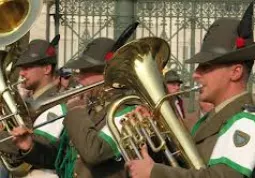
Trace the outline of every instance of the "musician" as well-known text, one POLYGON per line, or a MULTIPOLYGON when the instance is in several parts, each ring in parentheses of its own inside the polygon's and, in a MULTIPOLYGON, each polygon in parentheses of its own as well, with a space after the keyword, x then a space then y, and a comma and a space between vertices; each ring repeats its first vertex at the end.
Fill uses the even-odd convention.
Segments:
POLYGON ((155 164, 148 154, 144 146, 142 149, 143 160, 134 160, 126 163, 133 178, 192 178, 231 178, 237 178, 250 177, 255 164, 255 149, 254 145, 255 125, 254 106, 248 108, 246 104, 253 104, 251 96, 246 90, 248 79, 254 62, 255 50, 255 46, 253 43, 252 17, 253 13, 253 2, 247 10, 241 22, 237 19, 223 18, 215 21, 211 26, 204 39, 201 51, 188 61, 188 63, 199 63, 192 77, 199 83, 204 85, 200 92, 200 100, 212 103, 216 106, 209 114, 199 120, 193 128, 192 133, 194 140, 201 155, 207 167, 199 170, 192 169, 174 168, 159 164, 155 164))
MULTIPOLYGON (((46 97, 51 96, 57 93, 58 87, 54 84, 55 76, 55 69, 57 62, 55 47, 59 41, 58 37, 55 37, 50 43, 44 40, 34 40, 29 43, 28 47, 22 54, 18 60, 15 66, 19 68, 19 73, 20 77, 25 78, 25 82, 22 83, 20 87, 30 92, 30 95, 24 98, 28 105, 36 102, 46 97)), ((37 139, 41 139, 49 141, 53 141, 57 140, 61 133, 63 129, 63 125, 61 119, 45 126, 34 130, 34 134, 37 139)), ((41 123, 59 116, 64 114, 65 110, 63 105, 58 105, 53 107, 42 113, 38 116, 32 118, 33 122, 33 126, 39 125, 41 123)), ((58 177, 54 170, 39 169, 35 167, 24 177, 29 178, 31 177, 36 178, 45 177, 54 178, 58 177)), ((6 143, 1 143, 0 150, 5 155, 11 156, 15 164, 17 164, 19 152, 13 145, 10 147, 11 142, 7 141, 6 143)), ((1 138, 6 136, 8 132, 1 132, 1 138)))
MULTIPOLYGON (((180 91, 181 84, 183 83, 179 76, 177 72, 173 70, 168 70, 165 75, 165 79, 168 91, 171 95, 171 93, 175 93, 180 91)), ((170 98, 170 101, 177 114, 179 118, 184 119, 185 117, 183 102, 182 98, 181 97, 177 95, 170 98)))
MULTIPOLYGON (((16 137, 17 146, 22 150, 24 160, 34 165, 47 168, 56 168, 58 175, 62 178, 69 178, 73 177, 88 178, 119 178, 125 176, 124 163, 120 156, 120 154, 113 140, 109 137, 105 131, 105 120, 107 105, 108 104, 117 97, 124 95, 124 91, 121 89, 116 89, 105 91, 103 87, 92 89, 87 96, 88 98, 89 104, 72 106, 72 108, 68 108, 68 112, 63 123, 65 127, 65 129, 58 143, 46 143, 35 140, 34 141, 32 135, 23 135, 28 132, 23 128, 18 128, 14 129, 13 133, 16 137)), ((90 85, 99 82, 103 80, 103 74, 105 63, 104 59, 106 54, 110 51, 115 43, 113 40, 106 38, 98 38, 89 43, 82 55, 75 60, 69 62, 64 66, 74 70, 74 76, 81 85, 90 85)))
MULTIPOLYGON (((26 98, 29 99, 35 100, 41 97, 47 96, 50 93, 56 93, 57 89, 53 82, 55 77, 55 68, 57 64, 56 53, 55 46, 44 40, 34 40, 29 43, 28 48, 23 53, 17 62, 15 66, 19 68, 19 73, 21 77, 26 79, 21 86, 27 90, 33 91, 31 98, 26 98)), ((53 39, 54 43, 58 43, 58 39, 53 39)))
POLYGON ((56 85, 58 85, 59 90, 57 91, 62 92, 69 89, 70 88, 76 87, 76 85, 77 85, 72 76, 72 72, 71 69, 66 69, 68 68, 61 67, 58 71, 58 76, 56 78, 56 85))
MULTIPOLYGON (((56 75, 56 71, 55 69, 57 64, 56 49, 60 36, 58 34, 50 43, 44 40, 34 40, 30 42, 28 47, 21 56, 16 65, 19 69, 19 73, 21 77, 27 79, 22 83, 22 87, 32 92, 31 96, 25 99, 28 104, 29 105, 41 100, 44 98, 55 95, 59 89, 55 82, 56 75)), ((49 137, 50 140, 54 140, 58 138, 63 128, 62 122, 63 121, 59 120, 37 130, 36 131, 37 134, 41 134, 43 136, 49 137)), ((58 105, 53 107, 43 114, 36 118, 33 124, 35 126, 50 119, 49 117, 52 117, 64 114, 64 105, 58 105)))

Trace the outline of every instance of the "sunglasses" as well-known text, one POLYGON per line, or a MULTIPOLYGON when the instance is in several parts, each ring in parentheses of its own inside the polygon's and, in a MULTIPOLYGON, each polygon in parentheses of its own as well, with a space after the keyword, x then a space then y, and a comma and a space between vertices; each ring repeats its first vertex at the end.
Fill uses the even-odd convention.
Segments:
POLYGON ((61 76, 62 78, 66 80, 70 78, 72 75, 69 75, 65 76, 61 76))
POLYGON ((65 68, 61 68, 60 70, 59 68, 59 75, 61 78, 68 79, 72 76, 72 70, 70 69, 65 68))

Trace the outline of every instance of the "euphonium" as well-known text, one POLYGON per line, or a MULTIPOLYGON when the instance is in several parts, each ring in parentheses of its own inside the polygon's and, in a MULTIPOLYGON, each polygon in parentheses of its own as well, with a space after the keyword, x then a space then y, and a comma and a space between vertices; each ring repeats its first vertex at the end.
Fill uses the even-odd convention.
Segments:
MULTIPOLYGON (((2 122, 6 129, 6 130, 10 131, 14 127, 21 125, 25 125, 29 124, 29 113, 26 105, 21 98, 16 88, 14 83, 18 84, 16 80, 17 80, 17 73, 14 69, 15 60, 17 60, 17 53, 21 53, 20 52, 24 47, 19 46, 27 44, 19 44, 28 41, 29 35, 28 33, 32 25, 41 12, 43 1, 41 0, 1 0, 0 3, 0 47, 8 46, 8 54, 5 54, 0 61, 0 90, 1 102, 0 111, 1 117, 0 122, 2 122)), ((0 156, 1 160, 6 167, 12 175, 21 176, 26 175, 32 166, 26 163, 23 163, 18 166, 13 166, 9 163, 5 157, 0 156)))
MULTIPOLYGON (((0 104, 1 102, 0 113, 1 117, 0 119, 0 123, 2 123, 5 129, 5 130, 10 132, 13 128, 14 127, 25 125, 31 125, 31 121, 29 120, 30 116, 29 112, 26 105, 20 95, 16 87, 16 85, 20 82, 10 84, 10 78, 8 78, 12 76, 6 74, 10 74, 4 66, 5 59, 7 59, 8 55, 4 58, 0 60, 0 91, 1 99, 0 104)), ((21 176, 26 175, 32 166, 26 163, 19 164, 19 166, 13 166, 7 161, 6 157, 2 156, 0 156, 1 161, 8 170, 12 175, 21 176)))
POLYGON ((140 144, 147 142, 151 149, 155 152, 163 151, 172 166, 181 166, 175 157, 180 154, 187 167, 192 167, 198 169, 205 166, 198 152, 190 134, 188 132, 179 121, 171 107, 169 101, 163 99, 166 94, 166 89, 161 72, 169 56, 170 49, 168 43, 162 39, 154 37, 150 38, 145 38, 131 42, 122 47, 114 54, 113 59, 108 62, 105 72, 105 81, 106 85, 115 86, 115 85, 122 86, 135 90, 137 94, 118 99, 112 103, 107 112, 107 124, 120 149, 125 160, 127 161, 131 159, 142 159, 139 149, 140 144), (118 108, 122 105, 133 101, 141 103, 141 105, 146 104, 153 112, 156 106, 158 109, 158 114, 156 119, 148 118, 142 118, 141 115, 137 115, 137 119, 128 121, 124 116, 124 124, 121 129, 117 125, 119 124, 114 121, 114 116, 118 108), (170 138, 171 142, 177 147, 171 152, 166 143, 166 138, 170 138), (157 137, 159 143, 155 145, 150 138, 152 135, 157 137))

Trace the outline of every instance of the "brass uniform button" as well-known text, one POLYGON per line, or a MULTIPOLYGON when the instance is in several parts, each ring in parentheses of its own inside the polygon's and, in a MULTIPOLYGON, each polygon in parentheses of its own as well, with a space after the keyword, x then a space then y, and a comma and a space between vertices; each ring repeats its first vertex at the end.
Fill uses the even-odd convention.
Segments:
POLYGON ((80 159, 80 155, 78 153, 77 158, 78 159, 80 159))
POLYGON ((78 175, 75 171, 74 176, 74 177, 78 177, 78 175))

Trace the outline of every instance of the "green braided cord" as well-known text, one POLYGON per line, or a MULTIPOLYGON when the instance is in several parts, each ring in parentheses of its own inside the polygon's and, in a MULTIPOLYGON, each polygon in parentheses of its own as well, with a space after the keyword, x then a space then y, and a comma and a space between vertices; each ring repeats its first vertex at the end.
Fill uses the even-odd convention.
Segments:
POLYGON ((58 174, 61 178, 69 178, 73 177, 74 167, 77 156, 77 152, 74 147, 69 145, 69 139, 68 134, 66 129, 65 128, 60 138, 60 143, 57 157, 55 163, 56 170, 58 174))

